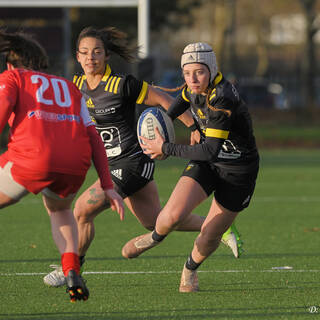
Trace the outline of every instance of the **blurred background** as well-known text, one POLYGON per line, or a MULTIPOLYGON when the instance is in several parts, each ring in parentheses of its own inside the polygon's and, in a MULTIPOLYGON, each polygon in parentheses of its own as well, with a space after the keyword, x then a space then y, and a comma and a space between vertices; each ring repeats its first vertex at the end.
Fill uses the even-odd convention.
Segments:
MULTIPOLYGON (((138 61, 130 65, 115 57, 111 61, 111 65, 116 71, 132 73, 138 78, 160 86, 174 88, 183 83, 180 66, 180 58, 182 50, 188 43, 202 41, 209 43, 216 53, 219 68, 225 77, 234 83, 249 107, 252 114, 258 145, 263 148, 320 148, 320 0, 271 0, 267 1, 245 0, 177 0, 97 1, 74 1, 76 6, 71 6, 69 1, 58 0, 50 6, 50 1, 32 0, 0 0, 0 27, 12 31, 22 30, 33 34, 47 50, 51 65, 49 72, 71 78, 73 73, 81 71, 75 59, 75 44, 77 36, 84 27, 91 25, 98 27, 114 26, 128 34, 129 43, 133 45, 139 44, 139 11, 134 2, 143 4, 148 16, 144 22, 147 29, 147 44, 138 61), (69 4, 69 7, 59 7, 59 1, 61 6, 69 4)), ((2 59, 0 67, 2 72, 5 67, 2 59)), ((1 145, 5 144, 5 137, 1 138, 1 145)))

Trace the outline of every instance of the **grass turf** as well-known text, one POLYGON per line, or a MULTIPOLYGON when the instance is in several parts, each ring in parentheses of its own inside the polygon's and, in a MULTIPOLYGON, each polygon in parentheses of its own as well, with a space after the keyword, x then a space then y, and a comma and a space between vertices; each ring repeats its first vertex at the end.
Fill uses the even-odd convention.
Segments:
MULTIPOLYGON (((48 264, 59 263, 58 254, 51 237, 49 220, 42 206, 41 197, 30 195, 14 206, 2 210, 0 217, 1 242, 0 277, 0 319, 73 319, 77 320, 134 319, 304 319, 315 318, 320 313, 319 282, 320 267, 319 240, 320 225, 318 215, 320 200, 318 183, 320 179, 320 152, 308 150, 292 151, 262 151, 261 168, 254 197, 249 208, 240 214, 237 220, 237 226, 245 243, 245 252, 240 259, 233 258, 231 251, 223 245, 201 266, 199 274, 200 293, 180 294, 178 288, 182 266, 191 249, 196 233, 174 232, 160 245, 134 260, 126 260, 121 257, 121 247, 129 239, 146 231, 127 210, 125 221, 121 222, 115 212, 107 211, 96 218, 96 237, 88 252, 85 273, 91 296, 88 301, 70 304, 64 288, 47 288, 42 281, 43 275, 50 271, 48 264), (273 269, 289 266, 293 269, 273 269)), ((155 177, 158 184, 161 200, 164 205, 186 162, 175 159, 158 162, 155 177)), ((196 209, 197 214, 205 215, 211 202, 207 201, 196 209)), ((87 179, 86 186, 96 178, 93 169, 87 179)))

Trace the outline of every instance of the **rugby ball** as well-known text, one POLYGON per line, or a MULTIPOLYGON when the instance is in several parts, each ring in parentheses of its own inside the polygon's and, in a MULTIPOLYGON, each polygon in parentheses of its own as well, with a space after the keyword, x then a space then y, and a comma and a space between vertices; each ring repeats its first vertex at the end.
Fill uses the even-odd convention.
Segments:
MULTIPOLYGON (((175 139, 175 133, 173 123, 171 119, 164 111, 157 107, 149 107, 142 112, 138 120, 137 127, 137 135, 140 143, 143 144, 143 141, 138 137, 141 136, 145 137, 151 140, 155 139, 155 129, 158 128, 160 135, 164 138, 166 142, 174 143, 175 139)), ((158 160, 163 160, 167 158, 166 154, 161 156, 162 157, 157 157, 158 160)))

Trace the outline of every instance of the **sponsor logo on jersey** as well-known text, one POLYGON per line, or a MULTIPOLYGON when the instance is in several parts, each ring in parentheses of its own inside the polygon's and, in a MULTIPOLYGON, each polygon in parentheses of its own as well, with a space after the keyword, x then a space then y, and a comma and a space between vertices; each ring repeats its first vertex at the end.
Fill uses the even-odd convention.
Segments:
POLYGON ((95 114, 102 114, 102 115, 115 113, 116 111, 117 110, 113 107, 109 108, 99 109, 96 109, 94 110, 95 114))
POLYGON ((87 107, 90 108, 94 108, 95 107, 93 103, 91 98, 89 98, 86 102, 87 107))
POLYGON ((122 180, 122 169, 114 169, 116 170, 112 170, 111 173, 113 175, 120 180, 122 180))
POLYGON ((34 110, 36 111, 32 111, 28 112, 28 117, 29 119, 34 117, 39 120, 42 120, 54 122, 67 121, 71 121, 69 122, 75 121, 78 123, 80 123, 80 116, 76 115, 62 114, 58 114, 41 110, 34 110))
POLYGON ((5 83, 4 85, 0 85, 0 90, 2 90, 6 88, 6 87, 5 83))

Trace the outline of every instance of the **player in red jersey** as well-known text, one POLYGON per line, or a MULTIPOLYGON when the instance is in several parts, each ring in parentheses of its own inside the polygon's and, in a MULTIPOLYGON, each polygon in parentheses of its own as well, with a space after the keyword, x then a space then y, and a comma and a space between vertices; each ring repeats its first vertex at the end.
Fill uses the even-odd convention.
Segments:
POLYGON ((7 151, 0 156, 0 209, 17 202, 24 196, 30 192, 37 194, 41 191, 44 205, 50 217, 53 238, 60 252, 63 271, 67 279, 67 286, 71 301, 88 300, 89 292, 80 275, 80 265, 78 251, 78 237, 77 226, 71 208, 72 201, 84 180, 92 159, 99 176, 102 188, 112 208, 118 212, 122 221, 124 214, 123 200, 114 189, 108 168, 108 163, 103 144, 97 133, 88 113, 85 101, 76 86, 71 82, 63 78, 39 72, 48 66, 47 56, 43 48, 33 39, 25 34, 0 32, 0 54, 4 52, 8 70, 0 74, 0 134, 9 120, 10 133, 7 151))

